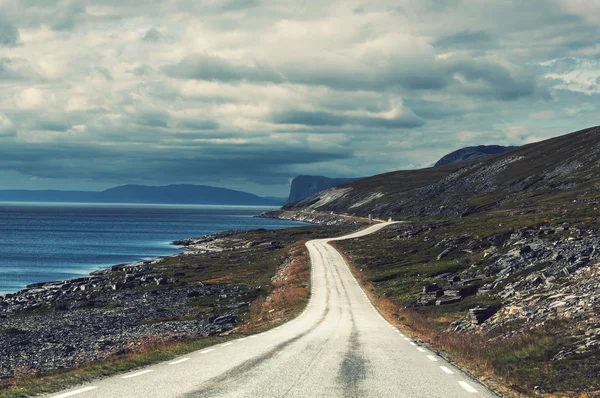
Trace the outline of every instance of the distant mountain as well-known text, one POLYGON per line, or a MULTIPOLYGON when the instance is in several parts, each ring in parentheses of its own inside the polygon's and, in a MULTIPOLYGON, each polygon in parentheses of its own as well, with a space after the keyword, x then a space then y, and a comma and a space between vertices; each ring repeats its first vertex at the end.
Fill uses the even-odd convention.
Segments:
POLYGON ((287 202, 290 203, 299 201, 316 193, 325 189, 351 182, 357 180, 357 178, 332 178, 321 176, 300 175, 293 179, 291 184, 290 193, 287 202))
POLYGON ((99 192, 89 191, 68 191, 46 190, 35 191, 21 190, 0 190, 0 201, 29 202, 71 202, 94 203, 129 203, 184 204, 233 205, 254 205, 279 206, 283 203, 282 199, 260 197, 246 192, 209 186, 184 184, 180 185, 156 186, 128 185, 120 186, 99 192))
POLYGON ((462 148, 444 156, 434 166, 439 166, 487 158, 491 156, 498 155, 517 148, 517 146, 482 145, 478 146, 474 146, 462 148))

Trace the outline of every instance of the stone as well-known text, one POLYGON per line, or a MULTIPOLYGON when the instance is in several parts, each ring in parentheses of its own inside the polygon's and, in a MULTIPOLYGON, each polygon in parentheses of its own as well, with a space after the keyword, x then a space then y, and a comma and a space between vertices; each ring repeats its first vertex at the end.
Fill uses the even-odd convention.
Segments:
POLYGON ((442 259, 448 255, 450 252, 452 250, 448 248, 444 250, 437 256, 437 259, 438 261, 442 259))
POLYGON ((437 307, 438 306, 442 305, 453 304, 459 302, 463 299, 462 298, 461 296, 456 296, 452 297, 444 297, 437 299, 435 303, 437 307))

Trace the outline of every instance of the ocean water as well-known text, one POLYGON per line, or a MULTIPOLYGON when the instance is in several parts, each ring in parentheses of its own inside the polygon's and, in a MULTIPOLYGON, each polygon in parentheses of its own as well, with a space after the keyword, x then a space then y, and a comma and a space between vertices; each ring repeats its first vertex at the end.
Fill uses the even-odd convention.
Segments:
POLYGON ((121 263, 126 263, 181 252, 180 248, 170 245, 171 241, 232 229, 277 229, 303 225, 297 222, 258 218, 254 216, 269 208, 257 207, 245 207, 145 205, 43 204, 0 203, 0 295, 17 291, 32 283, 59 280, 83 276, 94 270, 121 263))

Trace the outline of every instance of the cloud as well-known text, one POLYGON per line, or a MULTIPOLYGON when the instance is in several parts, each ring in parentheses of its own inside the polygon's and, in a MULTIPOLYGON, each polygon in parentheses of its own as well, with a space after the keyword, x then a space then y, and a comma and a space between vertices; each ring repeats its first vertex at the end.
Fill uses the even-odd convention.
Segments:
POLYGON ((421 127, 425 123, 421 120, 413 115, 406 116, 400 115, 391 118, 368 116, 344 115, 321 111, 288 110, 277 114, 273 119, 275 123, 284 124, 296 124, 310 126, 338 126, 355 125, 368 127, 392 129, 421 127))
POLYGON ((219 128, 219 123, 214 120, 186 120, 188 121, 183 121, 179 123, 179 127, 183 129, 194 130, 214 130, 219 128))
POLYGON ((267 82, 281 82, 281 79, 274 70, 255 64, 248 65, 236 64, 217 56, 213 56, 206 54, 196 54, 187 57, 176 64, 165 68, 167 75, 177 78, 187 79, 217 81, 227 82, 238 81, 267 82))
POLYGON ((597 39, 598 8, 585 1, 533 0, 525 2, 445 0, 381 0, 359 3, 306 0, 299 9, 295 1, 227 0, 147 0, 143 7, 131 0, 25 0, 0 2, 0 140, 0 165, 4 186, 53 187, 104 187, 124 183, 208 183, 235 188, 250 187, 258 193, 285 195, 290 177, 304 173, 344 176, 366 175, 431 163, 458 146, 482 144, 518 144, 595 125, 600 116, 600 46, 597 39))
POLYGON ((73 30, 80 19, 86 15, 85 6, 79 2, 71 1, 73 2, 67 2, 68 6, 64 7, 57 15, 57 21, 53 24, 52 29, 58 31, 69 31, 73 30))
POLYGON ((19 30, 15 26, 0 15, 0 47, 18 47, 21 43, 19 30))
POLYGON ((482 46, 490 46, 493 42, 493 40, 487 32, 483 31, 473 31, 467 30, 439 38, 432 43, 435 48, 436 47, 447 50, 448 49, 457 49, 464 48, 468 49, 479 48, 482 46))
POLYGON ((0 113, 0 138, 13 137, 16 135, 16 130, 12 122, 7 116, 0 113))
POLYGON ((154 28, 150 28, 146 33, 142 39, 143 41, 151 43, 157 43, 161 42, 164 38, 164 36, 161 32, 154 28))
MULTIPOLYGON (((499 64, 490 62, 486 60, 476 61, 469 59, 453 57, 446 60, 446 70, 455 77, 455 79, 465 92, 479 95, 488 96, 505 101, 511 101, 526 97, 532 97, 538 92, 538 88, 536 80, 534 76, 520 71, 512 72, 505 67, 499 64)), ((543 97, 548 98, 548 93, 541 91, 543 97)))

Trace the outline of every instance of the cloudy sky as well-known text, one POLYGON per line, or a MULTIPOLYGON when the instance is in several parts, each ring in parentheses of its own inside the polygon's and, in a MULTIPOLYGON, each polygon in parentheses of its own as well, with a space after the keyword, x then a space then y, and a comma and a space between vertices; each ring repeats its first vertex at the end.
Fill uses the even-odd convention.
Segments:
POLYGON ((171 183, 206 184, 246 190, 259 194, 286 196, 290 179, 299 174, 338 176, 365 176, 393 170, 428 166, 451 150, 474 144, 523 144, 600 124, 600 2, 593 0, 399 0, 343 1, 293 0, 0 0, 0 188, 101 189, 125 183, 160 185, 171 183))

